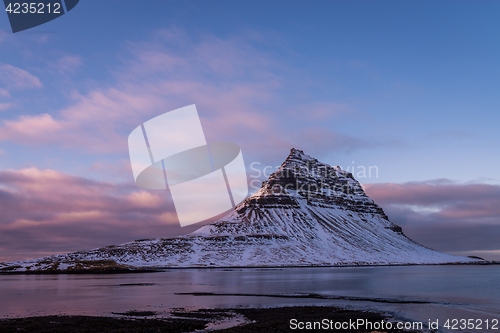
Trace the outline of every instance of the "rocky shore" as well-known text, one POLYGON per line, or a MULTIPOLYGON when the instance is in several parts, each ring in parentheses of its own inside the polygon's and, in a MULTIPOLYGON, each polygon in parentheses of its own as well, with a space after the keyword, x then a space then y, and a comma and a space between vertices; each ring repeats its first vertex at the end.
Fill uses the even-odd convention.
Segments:
MULTIPOLYGON (((170 317, 156 317, 153 311, 131 311, 124 313, 114 313, 114 317, 80 316, 48 316, 0 319, 0 326, 4 333, 25 332, 48 333, 63 333, 104 332, 111 333, 134 332, 140 333, 159 332, 179 333, 184 332, 205 332, 212 331, 228 333, 294 332, 298 331, 317 332, 341 332, 345 333, 358 332, 374 332, 379 330, 373 330, 345 328, 335 329, 335 323, 344 323, 361 319, 371 323, 394 322, 394 319, 383 313, 348 310, 336 307, 310 306, 298 306, 296 307, 260 308, 209 309, 190 311, 183 309, 178 309, 170 313, 170 317), (327 320, 332 329, 302 329, 297 326, 317 322, 326 323, 327 320)), ((414 333, 422 331, 412 330, 385 329, 384 331, 414 333)))

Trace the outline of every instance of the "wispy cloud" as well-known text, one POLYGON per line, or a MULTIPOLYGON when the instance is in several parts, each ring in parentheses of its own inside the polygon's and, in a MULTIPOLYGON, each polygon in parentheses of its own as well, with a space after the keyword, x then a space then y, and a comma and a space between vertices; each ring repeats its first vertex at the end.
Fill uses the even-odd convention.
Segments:
POLYGON ((34 142, 38 142, 38 144, 52 142, 61 139, 57 137, 59 131, 64 127, 64 123, 54 120, 50 114, 42 114, 37 116, 22 116, 16 121, 4 121, 4 126, 0 130, 0 140, 8 140, 16 142, 30 144, 34 142))
POLYGON ((8 98, 11 97, 11 96, 8 90, 1 88, 0 89, 0 97, 4 98, 8 98))
POLYGON ((0 31, 0 42, 2 42, 6 39, 9 34, 8 32, 1 30, 0 31))
POLYGON ((401 184, 388 183, 380 184, 366 184, 366 193, 383 207, 389 217, 394 223, 402 225, 406 234, 417 241, 432 248, 446 252, 467 251, 496 251, 500 249, 497 237, 500 233, 500 186, 488 184, 458 184, 446 179, 441 179, 425 182, 413 182, 401 184))
POLYGON ((19 68, 8 64, 0 65, 0 80, 6 87, 14 89, 25 89, 40 88, 43 86, 39 79, 25 70, 19 68))
POLYGON ((70 73, 74 73, 77 69, 83 65, 83 61, 81 57, 77 55, 66 55, 61 57, 54 62, 50 64, 56 71, 62 74, 70 73))
POLYGON ((0 111, 2 111, 13 108, 17 105, 14 103, 9 102, 7 103, 0 103, 0 111))
MULTIPOLYGON (((139 42, 127 42, 127 52, 121 56, 123 64, 115 68, 116 84, 111 87, 94 89, 85 95, 73 90, 71 106, 50 114, 26 115, 7 121, 0 128, 0 139, 27 145, 49 144, 95 152, 126 154, 126 139, 129 132, 139 124, 161 113, 194 103, 198 105, 207 138, 212 141, 229 141, 238 142, 248 154, 261 157, 275 153, 282 148, 301 147, 317 149, 318 138, 312 133, 318 132, 331 143, 328 147, 322 144, 322 150, 356 149, 368 146, 368 140, 350 137, 326 125, 315 129, 318 120, 330 120, 341 115, 351 114, 353 110, 347 105, 335 102, 291 104, 281 92, 288 83, 290 69, 268 54, 252 46, 255 36, 249 40, 241 36, 235 36, 223 39, 210 35, 204 35, 195 41, 182 29, 174 28, 155 32, 148 40, 139 42), (257 141, 266 142, 263 151, 257 141), (267 142, 277 143, 271 146, 267 142)), ((58 63, 68 71, 82 63, 78 57, 69 56, 59 59, 58 63)))
POLYGON ((382 203, 416 205, 429 206, 433 205, 442 207, 444 212, 448 207, 456 205, 463 205, 472 201, 477 204, 481 203, 483 204, 488 203, 493 211, 500 213, 500 207, 496 207, 495 203, 500 199, 500 188, 498 185, 482 184, 458 184, 446 179, 441 179, 424 182, 412 182, 401 184, 388 183, 380 184, 366 184, 367 190, 382 203))
POLYGON ((477 136, 471 132, 463 130, 455 129, 448 129, 446 130, 441 130, 437 131, 437 130, 429 132, 426 136, 428 139, 435 140, 460 140, 467 139, 476 138, 477 136))

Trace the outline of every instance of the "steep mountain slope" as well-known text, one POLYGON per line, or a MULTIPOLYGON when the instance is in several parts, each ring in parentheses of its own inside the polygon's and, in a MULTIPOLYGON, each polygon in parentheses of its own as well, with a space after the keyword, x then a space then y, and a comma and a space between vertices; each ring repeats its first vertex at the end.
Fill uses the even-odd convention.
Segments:
POLYGON ((179 237, 135 241, 120 245, 20 262, 4 263, 2 271, 28 271, 100 269, 119 269, 154 267, 196 267, 334 265, 427 264, 473 262, 478 260, 436 252, 413 241, 405 236, 400 227, 390 222, 382 209, 367 196, 359 183, 349 172, 324 164, 296 149, 292 149, 291 153, 278 170, 265 181, 259 191, 240 204, 226 217, 216 222, 204 226, 192 233, 179 237))

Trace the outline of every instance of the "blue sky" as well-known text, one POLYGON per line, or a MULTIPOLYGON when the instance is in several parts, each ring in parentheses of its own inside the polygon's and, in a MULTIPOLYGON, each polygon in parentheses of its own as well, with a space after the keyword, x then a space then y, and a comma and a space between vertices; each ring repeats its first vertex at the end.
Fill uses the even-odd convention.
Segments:
MULTIPOLYGON (((274 166, 279 165, 294 146, 327 163, 344 167, 378 166, 378 177, 358 178, 364 184, 405 184, 418 182, 437 186, 446 183, 452 193, 460 185, 466 191, 471 184, 498 186, 500 102, 500 26, 498 19, 500 3, 493 1, 274 1, 194 1, 82 0, 71 12, 44 25, 12 35, 6 14, 0 17, 0 171, 34 177, 45 184, 44 177, 78 177, 83 180, 131 186, 108 195, 133 195, 133 181, 128 162, 126 137, 137 125, 161 113, 193 103, 197 105, 208 140, 236 142, 241 146, 247 166, 254 162, 274 166)), ((416 203, 387 203, 387 207, 396 207, 391 218, 395 223, 407 224, 418 241, 422 218, 422 209, 413 209, 416 203)), ((22 235, 20 221, 31 221, 41 228, 45 222, 55 218, 34 212, 34 216, 24 216, 20 210, 2 221, 6 242, 13 243, 22 235)), ((136 236, 133 232, 92 242, 87 237, 80 240, 77 250, 90 246, 125 241, 136 236)), ((68 204, 64 212, 79 213, 99 219, 104 210, 90 207, 76 208, 68 204)), ((71 251, 72 236, 64 233, 58 246, 38 245, 51 248, 48 252, 71 251)), ((488 220, 480 225, 500 229, 497 210, 487 206, 488 220)), ((11 250, 13 258, 38 255, 36 248, 11 250)), ((186 232, 169 223, 168 231, 162 231, 163 216, 156 229, 162 235, 186 232)), ((9 183, 5 175, 3 188, 15 188, 18 193, 29 190, 19 183, 9 183)), ((445 201, 449 207, 461 207, 464 201, 445 201)), ((440 218, 426 213, 425 220, 440 218)), ((76 220, 72 217, 72 223, 84 223, 86 219, 76 220)), ((452 230, 455 222, 449 220, 447 226, 452 230)), ((150 214, 168 214, 159 210, 150 214)), ((65 207, 62 201, 55 206, 65 207)))

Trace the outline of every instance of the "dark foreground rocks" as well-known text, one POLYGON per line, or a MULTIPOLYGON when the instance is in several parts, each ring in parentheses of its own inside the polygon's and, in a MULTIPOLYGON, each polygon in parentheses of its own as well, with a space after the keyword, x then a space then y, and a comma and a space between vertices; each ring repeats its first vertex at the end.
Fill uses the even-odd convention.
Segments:
MULTIPOLYGON (((153 313, 128 312, 122 314, 125 318, 113 317, 73 316, 49 316, 7 319, 0 320, 0 332, 5 333, 15 332, 60 333, 104 332, 109 333, 135 332, 139 333, 148 332, 164 332, 169 333, 192 332, 205 329, 219 322, 231 322, 231 318, 244 316, 246 320, 243 325, 222 329, 216 331, 225 333, 272 332, 340 332, 346 333, 355 332, 369 332, 380 331, 375 329, 307 329, 291 328, 291 320, 295 319, 297 323, 306 323, 321 322, 326 319, 331 322, 345 322, 363 319, 372 323, 390 320, 386 315, 379 313, 347 310, 334 307, 306 306, 300 307, 263 308, 253 309, 244 308, 228 309, 215 309, 191 311, 180 310, 171 312, 172 318, 138 318, 142 315, 149 315, 153 313)), ((383 330, 389 332, 417 332, 419 331, 399 330, 383 330)))

